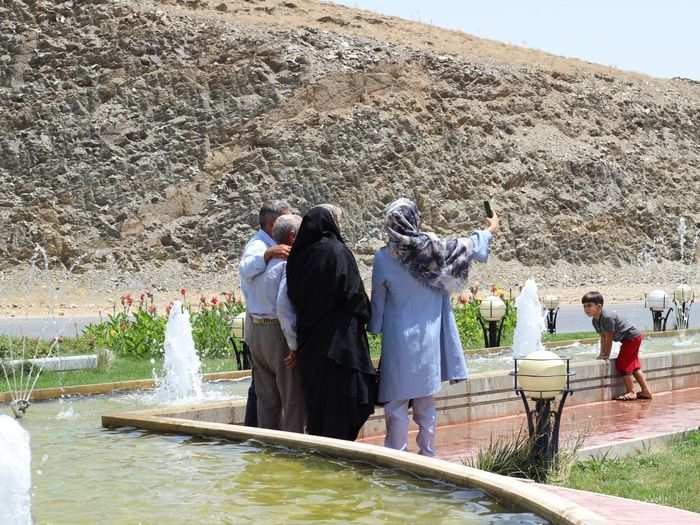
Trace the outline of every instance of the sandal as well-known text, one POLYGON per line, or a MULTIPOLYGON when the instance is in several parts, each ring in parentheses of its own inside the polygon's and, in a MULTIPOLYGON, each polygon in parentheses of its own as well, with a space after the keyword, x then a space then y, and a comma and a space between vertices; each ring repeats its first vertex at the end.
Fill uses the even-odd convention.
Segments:
POLYGON ((628 392, 615 398, 615 400, 620 401, 632 401, 637 400, 637 394, 633 392, 628 392))
POLYGON ((651 400, 653 396, 651 395, 653 394, 646 394, 640 391, 636 393, 636 398, 642 400, 651 400))

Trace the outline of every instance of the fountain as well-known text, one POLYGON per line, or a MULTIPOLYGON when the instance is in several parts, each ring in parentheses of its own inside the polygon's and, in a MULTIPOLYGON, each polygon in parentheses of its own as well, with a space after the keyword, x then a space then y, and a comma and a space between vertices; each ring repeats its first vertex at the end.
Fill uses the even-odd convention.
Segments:
POLYGON ((31 456, 29 435, 20 424, 8 416, 0 414, 0 523, 8 525, 32 525, 30 496, 31 484, 31 456))
MULTIPOLYGON (((542 341, 542 334, 546 328, 535 281, 529 278, 517 301, 517 318, 513 346, 514 370, 514 389, 522 399, 528 423, 528 432, 532 445, 529 461, 549 467, 557 456, 559 445, 559 430, 562 414, 566 399, 571 390, 568 379, 572 374, 569 367, 569 358, 563 359, 553 352, 545 350, 542 341), (534 406, 529 405, 528 398, 535 402, 534 406), (554 401, 561 395, 559 402, 554 401)), ((558 304, 558 297, 555 304, 552 296, 548 296, 547 306, 551 309, 558 304)))
POLYGON ((533 279, 528 279, 520 294, 516 299, 517 317, 517 321, 513 338, 513 358, 523 358, 532 352, 542 350, 543 346, 541 340, 541 336, 545 329, 545 321, 542 313, 543 309, 538 297, 537 285, 533 279))
POLYGON ((679 239, 680 257, 681 265, 684 261, 685 257, 685 247, 687 230, 687 226, 686 221, 684 217, 680 217, 679 220, 678 229, 679 239))
POLYGON ((170 312, 166 327, 164 350, 164 378, 159 383, 156 395, 159 400, 166 402, 200 399, 202 395, 201 363, 196 351, 192 335, 189 311, 183 308, 181 302, 175 301, 170 312))
MULTIPOLYGON (((10 405, 16 419, 22 419, 30 405, 32 393, 43 370, 42 366, 35 364, 37 360, 37 350, 31 359, 26 359, 26 351, 27 341, 26 337, 22 341, 22 350, 21 355, 15 354, 12 345, 9 346, 9 359, 0 359, 0 368, 2 372, 0 378, 4 378, 12 398, 10 405)), ((58 338, 54 338, 45 357, 52 357, 58 345, 58 338)))

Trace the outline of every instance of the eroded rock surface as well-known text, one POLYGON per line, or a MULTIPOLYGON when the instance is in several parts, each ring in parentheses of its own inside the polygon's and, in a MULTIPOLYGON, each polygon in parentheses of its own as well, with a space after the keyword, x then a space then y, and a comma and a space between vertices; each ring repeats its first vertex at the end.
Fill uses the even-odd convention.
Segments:
POLYGON ((28 261, 36 245, 44 246, 54 262, 98 269, 116 261, 126 271, 174 260, 201 271, 220 269, 238 255, 254 224, 256 210, 264 199, 286 197, 302 211, 319 202, 337 202, 346 209, 345 231, 361 261, 368 264, 381 236, 382 206, 399 195, 417 200, 427 226, 442 234, 461 233, 480 224, 483 197, 492 195, 505 223, 493 250, 501 260, 529 265, 610 263, 614 265, 635 264, 643 253, 659 259, 680 259, 679 218, 686 218, 684 259, 693 260, 700 217, 700 85, 683 79, 661 80, 584 68, 565 71, 547 66, 479 60, 418 45, 380 39, 383 26, 400 22, 340 8, 323 17, 315 15, 310 2, 231 1, 227 2, 69 1, 0 0, 0 266, 9 267, 28 261), (269 25, 244 21, 253 15, 270 18, 269 25), (294 13, 298 23, 283 25, 285 12, 294 13), (361 23, 368 28, 363 37, 352 30, 361 23))

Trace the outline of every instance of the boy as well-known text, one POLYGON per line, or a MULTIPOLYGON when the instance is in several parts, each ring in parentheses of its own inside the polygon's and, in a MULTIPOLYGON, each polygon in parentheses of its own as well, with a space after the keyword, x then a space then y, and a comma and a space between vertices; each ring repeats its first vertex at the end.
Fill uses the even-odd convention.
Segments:
POLYGON ((642 339, 641 332, 635 327, 615 313, 603 309, 604 299, 601 293, 594 290, 583 295, 582 302, 586 315, 591 318, 595 331, 600 334, 600 353, 596 358, 606 360, 610 357, 612 341, 623 342, 616 363, 616 368, 623 377, 626 392, 614 399, 622 401, 629 401, 639 399, 652 399, 652 394, 642 370, 638 355, 642 339), (633 375, 641 387, 641 391, 635 393, 633 379, 633 375))

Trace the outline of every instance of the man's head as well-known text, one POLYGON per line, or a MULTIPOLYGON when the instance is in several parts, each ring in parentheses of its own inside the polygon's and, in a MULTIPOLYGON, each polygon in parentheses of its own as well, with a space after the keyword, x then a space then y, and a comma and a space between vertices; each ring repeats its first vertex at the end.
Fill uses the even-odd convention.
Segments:
POLYGON ((290 205, 285 201, 281 200, 277 200, 273 201, 269 201, 264 203, 259 212, 259 224, 261 229, 271 236, 272 236, 272 229, 275 222, 278 217, 290 211, 291 209, 290 205))
POLYGON ((292 246, 302 221, 302 217, 294 214, 285 214, 278 217, 274 223, 271 236, 276 243, 292 246))
POLYGON ((589 317, 594 318, 598 318, 601 314, 603 309, 604 301, 603 295, 597 291, 591 291, 582 296, 582 302, 585 314, 589 317))

